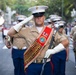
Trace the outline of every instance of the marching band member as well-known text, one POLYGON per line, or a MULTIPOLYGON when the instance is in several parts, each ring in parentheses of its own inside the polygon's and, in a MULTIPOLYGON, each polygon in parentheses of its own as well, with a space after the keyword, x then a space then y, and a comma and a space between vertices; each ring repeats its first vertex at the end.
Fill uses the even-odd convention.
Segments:
MULTIPOLYGON (((64 48, 66 49, 53 55, 52 55, 51 59, 53 60, 51 60, 54 66, 54 75, 65 75, 65 72, 66 60, 68 60, 69 54, 69 49, 67 45, 67 48, 64 48)), ((65 32, 64 34, 64 25, 65 25, 64 21, 60 21, 56 22, 58 24, 58 28, 55 34, 54 35, 54 40, 55 44, 54 42, 55 46, 56 46, 64 40, 65 40, 65 39, 69 41, 68 37, 67 36, 65 32)))
MULTIPOLYGON (((49 36, 49 38, 46 36, 49 35, 42 30, 46 28, 50 29, 51 26, 47 27, 44 25, 45 15, 44 17, 45 11, 48 7, 49 6, 35 6, 28 9, 28 10, 32 12, 32 16, 29 17, 22 22, 17 25, 16 25, 9 30, 8 35, 12 37, 23 37, 25 40, 26 45, 27 49, 25 53, 27 57, 26 58, 24 61, 24 62, 30 60, 28 59, 30 58, 34 58, 31 60, 36 59, 29 64, 30 65, 23 64, 27 66, 25 66, 26 70, 26 75, 41 75, 39 74, 44 75, 52 75, 52 67, 50 63, 50 59, 49 58, 51 54, 54 54, 58 52, 63 50, 64 49, 68 46, 69 41, 65 39, 66 40, 64 40, 54 48, 52 49, 48 49, 50 43, 51 37, 52 35, 49 36), (32 19, 32 17, 35 23, 36 24, 29 28, 30 27, 28 27, 23 30, 21 29, 23 24, 27 22, 31 19, 32 19), (28 52, 30 48, 30 45, 33 49, 32 51, 37 51, 35 50, 40 49, 39 52, 35 58, 34 56, 36 55, 32 55, 31 50, 30 52, 28 52), (47 37, 48 38, 47 42, 46 41, 43 36, 41 39, 40 37, 40 42, 38 43, 37 42, 36 39, 39 38, 38 35, 39 35, 42 34, 47 37), (43 72, 42 71, 45 58, 47 58, 46 64, 45 64, 43 72), (46 42, 45 46, 44 44, 42 48, 40 44, 41 43, 42 43, 45 42, 46 42), (35 42, 37 43, 35 44, 33 44, 35 40, 35 42), (32 45, 36 45, 33 47, 32 46, 32 45), (34 47, 36 46, 37 48, 34 47), (37 44, 38 44, 37 46, 36 44, 37 44)), ((52 34, 53 32, 53 28, 52 31, 49 33, 52 34)), ((45 30, 49 32, 47 29, 45 30)), ((26 62, 28 64, 29 62, 28 63, 26 62)))
MULTIPOLYGON (((25 39, 20 37, 11 37, 7 35, 6 39, 6 43, 5 43, 8 49, 12 48, 12 56, 14 68, 14 75, 26 75, 24 71, 24 60, 23 55, 26 49, 25 39)), ((17 19, 18 23, 24 20, 26 17, 22 15, 19 15, 17 19)), ((24 24, 22 28, 24 30, 25 29, 24 24)))
POLYGON ((75 69, 76 67, 76 18, 75 19, 74 18, 75 24, 71 31, 70 36, 73 40, 73 45, 74 49, 73 49, 75 57, 75 69))

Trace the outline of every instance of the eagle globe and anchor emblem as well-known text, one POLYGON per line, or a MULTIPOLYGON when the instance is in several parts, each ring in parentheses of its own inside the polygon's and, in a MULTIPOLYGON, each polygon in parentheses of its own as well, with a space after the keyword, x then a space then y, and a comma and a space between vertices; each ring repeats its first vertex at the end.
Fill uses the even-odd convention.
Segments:
POLYGON ((46 38, 42 36, 40 39, 40 42, 43 43, 46 41, 46 38))

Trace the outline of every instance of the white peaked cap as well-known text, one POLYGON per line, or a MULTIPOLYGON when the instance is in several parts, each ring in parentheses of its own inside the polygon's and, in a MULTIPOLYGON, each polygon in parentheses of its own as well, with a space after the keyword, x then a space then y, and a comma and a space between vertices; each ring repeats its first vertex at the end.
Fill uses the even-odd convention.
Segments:
POLYGON ((47 22, 51 22, 51 21, 48 17, 47 22))
POLYGON ((57 17, 57 15, 51 15, 48 17, 53 18, 57 17))
POLYGON ((45 5, 41 6, 38 6, 30 7, 28 10, 32 12, 32 14, 41 12, 45 12, 45 10, 49 7, 47 6, 43 6, 45 5))
POLYGON ((65 21, 59 21, 54 23, 58 24, 58 28, 60 26, 64 26, 65 25, 65 21))
POLYGON ((0 26, 4 23, 4 19, 1 15, 0 18, 0 26))
POLYGON ((23 15, 19 15, 18 17, 17 15, 17 20, 24 20, 26 17, 27 19, 27 17, 23 15))
POLYGON ((57 15, 51 15, 49 16, 52 21, 56 21, 61 20, 62 17, 61 17, 57 15))
POLYGON ((65 25, 65 21, 59 21, 59 26, 64 26, 65 25))

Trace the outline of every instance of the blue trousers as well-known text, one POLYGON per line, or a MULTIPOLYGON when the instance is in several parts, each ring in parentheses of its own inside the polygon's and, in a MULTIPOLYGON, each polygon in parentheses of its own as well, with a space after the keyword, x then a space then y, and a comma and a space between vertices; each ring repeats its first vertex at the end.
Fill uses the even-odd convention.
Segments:
POLYGON ((14 68, 14 75, 26 75, 24 71, 24 62, 23 55, 25 50, 21 50, 15 49, 13 47, 12 52, 12 56, 14 68))
POLYGON ((54 66, 54 75, 65 75, 65 70, 66 58, 66 50, 65 50, 63 51, 62 51, 53 55, 52 56, 51 60, 54 66))
MULTIPOLYGON (((41 63, 33 63, 29 65, 26 71, 26 75, 40 75, 41 73, 43 64, 41 63)), ((44 67, 44 69, 42 75, 52 75, 52 67, 50 62, 47 62, 44 67)))

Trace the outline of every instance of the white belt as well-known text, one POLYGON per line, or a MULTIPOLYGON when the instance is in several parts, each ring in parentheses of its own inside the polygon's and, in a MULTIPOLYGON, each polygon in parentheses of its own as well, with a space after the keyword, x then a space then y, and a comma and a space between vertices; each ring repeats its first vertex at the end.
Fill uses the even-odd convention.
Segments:
MULTIPOLYGON (((12 47, 15 49, 20 49, 18 47, 14 46, 12 47)), ((22 49, 27 49, 26 45, 25 47, 21 48, 22 49)))

